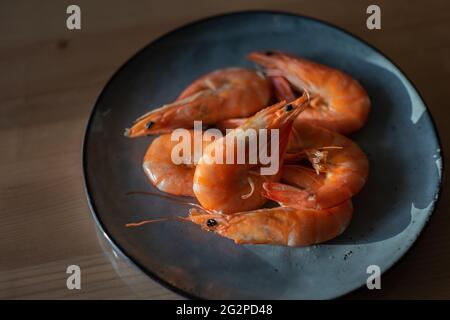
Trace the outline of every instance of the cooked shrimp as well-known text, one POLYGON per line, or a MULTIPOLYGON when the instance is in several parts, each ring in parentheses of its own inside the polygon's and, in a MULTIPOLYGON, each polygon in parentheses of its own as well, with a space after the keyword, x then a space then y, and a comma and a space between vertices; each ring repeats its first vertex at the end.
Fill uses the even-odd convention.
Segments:
MULTIPOLYGON (((335 132, 312 125, 305 122, 294 121, 284 161, 291 164, 302 159, 308 160, 316 172, 314 179, 324 181, 323 185, 315 191, 305 187, 302 203, 304 208, 329 208, 349 199, 360 191, 367 180, 369 165, 367 157, 357 144, 345 137, 335 132)), ((282 182, 295 183, 303 179, 310 179, 309 173, 305 173, 301 167, 285 164, 283 166, 282 182)), ((229 119, 219 123, 222 130, 236 127, 245 119, 229 119)), ((272 183, 271 188, 289 189, 286 185, 279 183, 272 183)))
POLYGON ((311 104, 298 118, 295 122, 305 122, 345 134, 349 134, 361 128, 366 122, 370 108, 370 100, 365 90, 356 80, 343 72, 320 64, 280 52, 253 52, 249 54, 249 59, 264 67, 267 74, 272 80, 278 96, 286 100, 292 99, 293 95, 291 87, 300 92, 305 89, 311 94, 311 104))
POLYGON ((179 217, 148 220, 127 224, 129 227, 173 219, 178 220, 187 220, 199 225, 205 230, 214 232, 221 236, 234 240, 238 244, 265 244, 289 246, 305 246, 317 244, 330 240, 342 234, 350 223, 353 212, 352 202, 348 200, 334 207, 326 209, 306 209, 302 207, 304 196, 303 187, 313 190, 323 185, 323 179, 317 179, 315 172, 305 168, 305 176, 296 183, 296 187, 292 185, 291 190, 270 189, 268 183, 263 183, 264 196, 279 203, 280 207, 255 210, 230 214, 221 214, 198 208, 191 209, 188 218, 179 217))
MULTIPOLYGON (((236 160, 237 149, 239 145, 245 145, 245 159, 250 159, 251 155, 248 147, 259 137, 247 133, 265 129, 270 130, 279 129, 278 161, 281 167, 283 154, 286 147, 294 118, 302 111, 309 100, 309 96, 305 95, 289 104, 282 102, 266 108, 247 120, 238 128, 231 131, 224 137, 209 145, 205 150, 196 168, 193 181, 193 188, 195 195, 202 206, 207 210, 214 211, 226 214, 259 208, 268 200, 261 194, 263 181, 277 181, 280 176, 279 172, 272 175, 262 175, 256 170, 262 167, 261 163, 252 163, 248 160, 243 164, 238 164, 236 160), (227 147, 233 151, 234 158, 231 164, 226 158, 228 152, 227 147), (213 160, 218 155, 222 161, 218 162, 213 160)), ((269 146, 276 141, 270 141, 271 133, 265 141, 259 141, 259 147, 269 146)), ((250 150, 254 153, 261 150, 250 150)))
POLYGON ((133 126, 125 131, 125 135, 129 137, 137 137, 152 134, 166 133, 178 128, 193 128, 194 120, 201 120, 204 125, 211 125, 221 120, 236 117, 245 117, 253 115, 267 105, 271 96, 271 87, 266 79, 253 70, 240 68, 229 68, 214 71, 203 76, 195 81, 184 90, 176 101, 151 111, 137 119, 133 126))
MULTIPOLYGON (((350 200, 345 201, 337 206, 325 209, 309 209, 304 207, 305 190, 316 193, 322 188, 326 180, 324 176, 316 174, 315 170, 300 166, 286 166, 291 167, 288 176, 295 176, 296 179, 289 179, 290 185, 284 184, 282 188, 274 188, 271 182, 266 182, 262 184, 264 197, 279 203, 280 207, 246 211, 228 215, 212 212, 199 207, 191 209, 188 217, 175 219, 187 220, 199 225, 205 230, 214 232, 222 236, 233 240, 238 244, 268 244, 290 246, 306 246, 321 243, 337 237, 346 229, 350 222, 353 212, 353 207, 350 200)), ((137 223, 129 224, 129 226, 137 226, 147 223, 157 222, 162 220, 147 220, 137 223)), ((283 177, 287 174, 285 170, 283 177)))
POLYGON ((306 246, 321 243, 334 238, 341 234, 348 226, 352 217, 353 209, 351 201, 348 201, 338 206, 329 209, 315 210, 311 210, 295 207, 295 197, 288 206, 284 206, 238 213, 232 215, 214 214, 203 213, 200 209, 191 209, 187 220, 199 225, 205 230, 214 232, 222 236, 233 240, 238 244, 267 244, 289 246, 306 246))
POLYGON ((191 210, 187 220, 199 224, 202 228, 233 240, 239 244, 270 244, 290 246, 303 246, 315 244, 327 241, 341 234, 349 225, 353 211, 351 200, 341 201, 338 205, 327 209, 311 208, 305 208, 305 194, 318 194, 327 182, 326 176, 318 175, 314 169, 301 166, 284 165, 282 178, 285 183, 281 184, 270 182, 263 183, 263 195, 269 199, 277 202, 281 207, 255 210, 228 215, 212 214, 195 208, 191 210))
POLYGON ((268 193, 280 192, 277 201, 288 201, 295 193, 298 204, 301 208, 320 209, 333 207, 349 199, 360 191, 364 185, 368 175, 369 163, 366 155, 357 145, 349 139, 335 132, 303 123, 295 123, 289 141, 288 150, 285 157, 286 161, 303 157, 312 163, 313 170, 309 170, 297 165, 283 165, 282 183, 267 183, 265 188, 268 193), (291 186, 302 186, 301 191, 291 186), (313 180, 316 184, 310 183, 313 180))
MULTIPOLYGON (((188 132, 190 139, 188 143, 190 150, 190 154, 181 154, 187 150, 180 149, 181 163, 176 163, 173 161, 172 152, 177 151, 176 146, 182 141, 173 141, 170 134, 165 134, 158 137, 151 143, 144 157, 143 166, 144 172, 152 183, 161 191, 175 195, 190 196, 194 196, 192 188, 194 174, 195 170, 196 160, 194 149, 194 144, 195 130, 189 130, 188 132)), ((206 132, 198 132, 202 144, 199 151, 201 153, 206 146, 212 142, 212 136, 206 132)))

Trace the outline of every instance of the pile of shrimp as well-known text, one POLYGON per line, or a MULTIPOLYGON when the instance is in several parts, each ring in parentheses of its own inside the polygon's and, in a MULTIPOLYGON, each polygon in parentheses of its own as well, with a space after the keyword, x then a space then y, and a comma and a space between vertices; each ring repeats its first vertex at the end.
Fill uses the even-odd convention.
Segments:
MULTIPOLYGON (((159 134, 151 143, 143 159, 143 169, 149 180, 165 197, 188 196, 197 198, 188 215, 176 219, 195 223, 203 229, 233 240, 238 244, 265 244, 289 246, 306 246, 325 242, 342 234, 350 223, 353 212, 352 199, 363 187, 368 177, 369 165, 368 158, 358 145, 346 136, 363 128, 370 109, 370 99, 358 81, 342 71, 280 51, 251 52, 247 58, 258 65, 258 71, 244 68, 228 68, 214 71, 201 77, 188 86, 175 101, 157 108, 138 118, 124 134, 130 138, 159 134), (207 161, 219 150, 224 150, 231 141, 235 147, 240 141, 247 145, 249 137, 242 133, 250 129, 279 129, 279 170, 273 175, 260 175, 261 163, 247 164, 207 161), (196 134, 202 140, 202 152, 195 161, 188 161, 175 164, 170 156, 177 142, 171 140, 171 132, 178 128, 188 129, 193 140, 196 134), (213 139, 207 131, 194 130, 194 121, 201 121, 204 125, 228 132, 223 138, 213 139), (268 200, 278 203, 276 207, 264 207, 268 200)), ((162 220, 160 219, 127 224, 133 226, 162 220)), ((182 156, 192 160, 194 149, 191 154, 182 156)), ((262 144, 269 145, 274 142, 269 139, 262 144)))

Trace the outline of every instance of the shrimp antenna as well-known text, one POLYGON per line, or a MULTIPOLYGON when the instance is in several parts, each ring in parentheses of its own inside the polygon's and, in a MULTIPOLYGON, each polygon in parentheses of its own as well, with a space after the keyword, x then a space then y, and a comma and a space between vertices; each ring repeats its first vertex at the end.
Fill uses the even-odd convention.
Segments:
MULTIPOLYGON (((174 202, 187 205, 198 208, 198 209, 211 214, 211 212, 198 204, 179 199, 172 196, 167 195, 149 191, 131 191, 124 194, 127 195, 148 195, 160 197, 167 199, 174 202)), ((181 221, 189 221, 189 219, 182 217, 171 217, 156 219, 145 220, 138 222, 128 223, 124 226, 129 227, 136 227, 151 223, 169 221, 174 221, 172 220, 181 221)))
POLYGON ((173 220, 184 221, 182 222, 187 221, 189 220, 183 217, 167 217, 169 218, 153 219, 149 220, 145 220, 138 222, 132 223, 128 223, 124 226, 129 227, 138 227, 143 225, 146 224, 158 222, 171 221, 173 220))
POLYGON ((204 211, 210 212, 204 208, 200 205, 195 203, 180 199, 173 196, 163 194, 149 191, 131 191, 124 194, 127 195, 148 195, 155 196, 167 199, 173 202, 174 202, 195 207, 204 211))

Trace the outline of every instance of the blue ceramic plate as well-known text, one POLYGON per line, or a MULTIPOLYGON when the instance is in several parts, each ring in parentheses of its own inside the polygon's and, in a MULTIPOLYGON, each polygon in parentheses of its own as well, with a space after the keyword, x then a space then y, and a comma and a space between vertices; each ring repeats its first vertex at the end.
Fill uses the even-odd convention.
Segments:
POLYGON ((290 14, 267 12, 244 12, 214 17, 187 25, 160 38, 146 47, 126 63, 107 84, 94 107, 86 132, 83 154, 86 189, 94 218, 105 235, 114 246, 150 276, 173 289, 190 297, 213 299, 241 298, 272 299, 321 299, 338 297, 366 284, 368 265, 378 265, 383 273, 403 256, 417 238, 433 211, 440 189, 442 164, 439 140, 432 119, 421 97, 406 76, 380 52, 341 29, 314 19, 290 14), (174 99, 182 89, 199 76, 212 70, 229 66, 253 66, 244 58, 249 51, 268 49, 284 50, 345 71, 361 82, 370 96, 372 108, 367 125, 352 137, 368 154, 371 166, 368 182, 363 191, 354 198, 355 213, 350 228, 339 238, 324 244, 306 248, 246 245, 240 246, 188 223, 170 222, 148 225, 133 229, 125 228, 125 223, 145 219, 187 214, 187 208, 156 197, 126 196, 126 192, 133 190, 147 190, 151 188, 141 168, 141 160, 152 138, 130 139, 123 137, 123 130, 151 106, 158 106, 174 99))

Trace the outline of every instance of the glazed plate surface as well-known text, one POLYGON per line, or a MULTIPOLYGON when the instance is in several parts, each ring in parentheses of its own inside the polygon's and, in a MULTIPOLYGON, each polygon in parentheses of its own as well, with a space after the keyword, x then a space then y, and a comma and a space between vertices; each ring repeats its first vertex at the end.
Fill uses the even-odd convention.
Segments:
POLYGON ((316 299, 335 298, 366 284, 368 266, 377 264, 385 272, 411 247, 432 213, 439 193, 442 165, 439 140, 432 120, 420 95, 401 71, 381 53, 353 36, 331 25, 309 18, 289 14, 265 12, 245 12, 214 17, 184 26, 151 43, 126 63, 107 84, 96 103, 87 128, 83 152, 83 161, 87 195, 95 220, 105 236, 118 250, 154 279, 187 296, 211 299, 316 299), (153 106, 158 106, 175 99, 179 92, 200 75, 216 69, 231 66, 253 67, 244 57, 252 50, 284 50, 345 71, 361 82, 370 96, 372 108, 367 125, 352 137, 368 155, 371 167, 368 182, 362 192, 354 198, 355 214, 349 229, 339 238, 324 244, 306 248, 248 245, 238 246, 231 241, 201 230, 198 226, 189 223, 171 222, 147 225, 137 228, 126 228, 125 223, 161 217, 186 215, 188 208, 157 197, 143 196, 126 196, 127 192, 135 190, 155 190, 148 182, 141 168, 141 160, 152 138, 130 139, 123 137, 124 129, 153 106))

